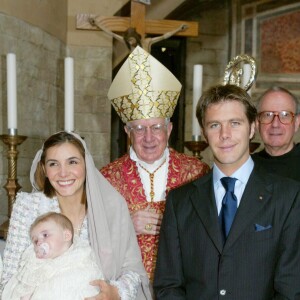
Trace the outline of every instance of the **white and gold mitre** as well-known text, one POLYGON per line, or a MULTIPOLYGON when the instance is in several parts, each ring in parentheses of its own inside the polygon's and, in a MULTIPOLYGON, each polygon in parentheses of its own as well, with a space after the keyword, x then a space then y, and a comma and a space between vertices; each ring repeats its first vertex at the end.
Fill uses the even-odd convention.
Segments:
POLYGON ((170 118, 173 114, 177 103, 181 88, 181 84, 169 70, 141 47, 137 46, 124 63, 118 72, 113 81, 108 92, 108 97, 111 101, 114 108, 124 123, 135 120, 161 117, 166 118, 170 118))

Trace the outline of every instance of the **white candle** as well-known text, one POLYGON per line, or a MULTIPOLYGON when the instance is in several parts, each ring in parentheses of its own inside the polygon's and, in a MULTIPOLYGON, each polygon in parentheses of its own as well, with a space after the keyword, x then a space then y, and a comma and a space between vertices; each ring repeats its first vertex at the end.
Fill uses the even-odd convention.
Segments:
POLYGON ((13 132, 17 130, 17 98, 16 85, 17 87, 16 78, 16 55, 12 53, 8 53, 7 56, 7 108, 8 126, 8 130, 13 132))
POLYGON ((65 91, 65 97, 64 126, 64 130, 68 132, 70 132, 74 131, 74 63, 73 58, 69 57, 66 57, 64 61, 64 77, 65 83, 64 87, 65 91))
MULTIPOLYGON (((242 87, 246 87, 244 86, 248 83, 251 76, 251 68, 250 64, 244 64, 243 67, 242 85, 242 87)), ((250 89, 249 88, 248 93, 250 96, 251 94, 250 89)))
POLYGON ((200 136, 200 126, 198 121, 196 117, 196 107, 199 100, 201 96, 202 92, 203 69, 203 65, 194 65, 193 74, 193 100, 192 121, 192 134, 194 139, 197 140, 200 136))

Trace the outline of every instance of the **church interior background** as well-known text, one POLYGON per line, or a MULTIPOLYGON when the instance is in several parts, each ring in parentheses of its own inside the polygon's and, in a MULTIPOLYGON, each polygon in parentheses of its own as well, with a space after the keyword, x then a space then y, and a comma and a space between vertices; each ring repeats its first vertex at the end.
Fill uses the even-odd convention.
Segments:
MULTIPOLYGON (((64 128, 64 58, 70 56, 74 58, 74 130, 83 136, 94 158, 96 165, 100 168, 126 151, 126 139, 123 134, 122 126, 116 117, 106 96, 113 76, 127 54, 125 45, 117 41, 102 31, 76 29, 76 17, 80 14, 92 14, 102 16, 130 16, 130 3, 126 0, 50 0, 1 0, 0 5, 0 69, 1 90, 0 95, 0 134, 7 135, 7 108, 6 57, 7 53, 15 53, 17 64, 17 108, 18 134, 28 138, 18 147, 17 178, 22 190, 30 192, 29 173, 32 159, 46 137, 64 128)), ((183 88, 174 119, 175 128, 169 144, 180 151, 192 154, 183 144, 192 139, 192 123, 193 65, 198 64, 203 65, 203 90, 214 84, 222 83, 225 69, 228 62, 238 54, 246 53, 254 57, 257 63, 258 76, 250 92, 254 101, 259 94, 271 85, 280 85, 289 89, 299 96, 300 68, 300 1, 286 0, 277 1, 261 0, 151 0, 151 4, 146 6, 146 19, 167 19, 199 22, 199 35, 195 37, 172 37, 154 45, 151 52, 170 68, 183 84, 183 88)), ((0 141, 0 224, 6 218, 8 211, 7 193, 4 187, 8 174, 7 145, 0 141)), ((201 153, 204 161, 211 165, 212 159, 209 147, 201 153)), ((253 141, 260 142, 258 133, 253 141)), ((300 140, 299 132, 296 141, 300 140)))

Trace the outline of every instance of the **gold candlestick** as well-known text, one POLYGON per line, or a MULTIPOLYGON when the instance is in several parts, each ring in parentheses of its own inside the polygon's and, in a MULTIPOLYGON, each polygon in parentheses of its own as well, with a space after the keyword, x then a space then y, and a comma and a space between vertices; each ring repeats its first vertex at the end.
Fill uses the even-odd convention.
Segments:
POLYGON ((194 154, 192 155, 198 158, 198 159, 202 159, 202 156, 199 154, 208 147, 208 143, 207 143, 204 141, 196 140, 198 141, 188 141, 184 142, 184 144, 188 150, 192 152, 194 154))
POLYGON ((8 146, 7 156, 8 160, 8 176, 6 184, 3 187, 6 189, 8 197, 8 220, 0 226, 0 236, 6 239, 8 229, 9 225, 9 219, 11 215, 13 204, 15 200, 15 197, 18 191, 21 187, 18 182, 17 175, 17 161, 18 155, 17 146, 23 143, 27 138, 26 136, 14 135, 0 135, 0 139, 8 146))

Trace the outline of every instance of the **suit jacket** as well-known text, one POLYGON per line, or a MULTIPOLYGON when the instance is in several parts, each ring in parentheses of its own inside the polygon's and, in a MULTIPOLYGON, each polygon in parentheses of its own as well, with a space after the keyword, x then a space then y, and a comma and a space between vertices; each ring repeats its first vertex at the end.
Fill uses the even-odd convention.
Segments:
POLYGON ((247 300, 292 299, 300 299, 300 185, 295 181, 269 174, 255 166, 247 184, 228 237, 223 247, 213 187, 212 172, 193 182, 170 192, 167 199, 165 212, 161 228, 157 266, 154 283, 157 300, 162 299, 175 300, 179 299, 210 300, 214 299, 247 300))

